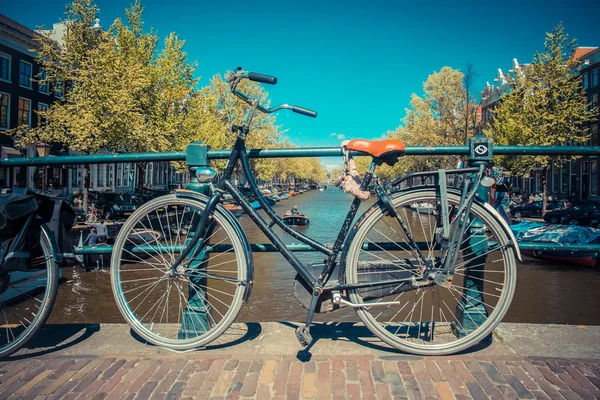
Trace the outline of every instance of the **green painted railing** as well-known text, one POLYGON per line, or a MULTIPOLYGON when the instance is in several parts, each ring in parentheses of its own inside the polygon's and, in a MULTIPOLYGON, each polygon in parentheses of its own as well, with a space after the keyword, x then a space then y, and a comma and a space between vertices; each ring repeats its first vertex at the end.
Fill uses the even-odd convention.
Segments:
MULTIPOLYGON (((42 166, 150 162, 165 161, 178 161, 187 162, 190 167, 201 165, 207 160, 228 159, 231 150, 208 150, 205 145, 195 144, 189 144, 187 151, 177 152, 122 154, 103 154, 68 156, 0 159, 0 168, 28 166, 29 167, 42 166)), ((475 137, 469 141, 469 145, 459 146, 414 146, 406 148, 406 156, 443 156, 447 155, 468 156, 474 162, 488 162, 493 155, 544 155, 567 156, 600 156, 600 146, 495 146, 485 138, 475 137), (489 153, 478 158, 477 147, 483 141, 489 145, 489 153)), ((252 149, 247 151, 250 158, 285 158, 308 157, 342 157, 341 148, 323 147, 313 147, 309 148, 263 149, 252 149)), ((574 253, 581 252, 595 252, 600 253, 600 244, 572 245, 546 244, 526 242, 519 242, 520 248, 527 251, 562 251, 574 253)), ((112 252, 112 246, 101 246, 77 248, 74 251, 78 254, 107 254, 112 252)), ((275 252, 278 250, 271 244, 252 244, 252 250, 256 252, 275 252)), ((293 251, 297 252, 314 251, 309 246, 298 244, 287 245, 293 251)), ((354 157, 367 154, 354 152, 354 157)))
MULTIPOLYGON (((41 157, 0 159, 0 167, 37 166, 66 165, 100 164, 161 161, 186 161, 186 152, 165 152, 163 153, 110 154, 79 155, 73 156, 41 157)), ((493 155, 556 155, 571 156, 600 155, 600 146, 493 146, 493 155)), ((248 151, 249 158, 285 158, 308 157, 341 157, 343 152, 338 148, 315 148, 261 149, 252 149, 248 151)), ((406 148, 406 156, 413 156, 452 155, 461 156, 469 155, 470 150, 469 146, 439 146, 435 147, 415 146, 406 148)), ((210 160, 225 159, 229 157, 231 150, 209 150, 206 157, 210 160)), ((352 153, 356 156, 367 154, 361 153, 352 153)))

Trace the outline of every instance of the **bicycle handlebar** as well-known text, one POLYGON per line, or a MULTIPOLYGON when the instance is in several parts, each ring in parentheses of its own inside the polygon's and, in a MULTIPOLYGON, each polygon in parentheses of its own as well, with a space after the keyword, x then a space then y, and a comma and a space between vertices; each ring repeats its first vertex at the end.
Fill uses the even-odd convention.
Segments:
POLYGON ((258 73, 250 72, 246 75, 249 80, 261 83, 271 84, 273 85, 277 83, 277 79, 276 77, 262 74, 258 73))
POLYGON ((232 93, 250 105, 256 107, 256 109, 264 113, 270 114, 283 109, 287 109, 299 114, 315 118, 317 117, 317 112, 298 106, 291 106, 287 104, 283 104, 266 109, 259 104, 254 105, 256 101, 251 99, 246 95, 236 90, 237 86, 241 80, 246 79, 260 83, 273 84, 277 84, 277 79, 276 77, 253 72, 243 72, 240 66, 235 72, 227 78, 228 82, 229 82, 232 93))

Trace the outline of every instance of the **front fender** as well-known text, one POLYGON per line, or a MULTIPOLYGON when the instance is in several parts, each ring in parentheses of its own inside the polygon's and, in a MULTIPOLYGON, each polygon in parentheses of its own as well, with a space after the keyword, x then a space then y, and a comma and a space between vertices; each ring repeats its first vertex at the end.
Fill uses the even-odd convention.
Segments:
MULTIPOLYGON (((216 211, 224 217, 233 227, 240 240, 244 250, 244 255, 246 259, 247 269, 247 278, 248 282, 244 296, 244 301, 247 301, 251 293, 252 286, 254 282, 254 267, 252 251, 246 235, 236 217, 224 207, 220 203, 216 207, 216 211)), ((176 190, 175 194, 177 198, 185 198, 195 200, 205 205, 209 202, 209 197, 200 193, 188 190, 176 190)))

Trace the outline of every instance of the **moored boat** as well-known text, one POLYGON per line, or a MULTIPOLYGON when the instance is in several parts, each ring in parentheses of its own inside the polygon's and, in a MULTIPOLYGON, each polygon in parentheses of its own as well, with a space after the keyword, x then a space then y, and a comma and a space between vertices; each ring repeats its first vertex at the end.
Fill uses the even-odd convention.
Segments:
POLYGON ((569 251, 569 245, 600 243, 600 229, 571 225, 548 224, 536 222, 522 222, 510 226, 519 243, 533 243, 557 245, 564 246, 566 250, 546 251, 521 249, 522 253, 542 259, 559 262, 565 264, 574 264, 589 267, 594 267, 597 262, 599 254, 593 251, 577 252, 569 251))

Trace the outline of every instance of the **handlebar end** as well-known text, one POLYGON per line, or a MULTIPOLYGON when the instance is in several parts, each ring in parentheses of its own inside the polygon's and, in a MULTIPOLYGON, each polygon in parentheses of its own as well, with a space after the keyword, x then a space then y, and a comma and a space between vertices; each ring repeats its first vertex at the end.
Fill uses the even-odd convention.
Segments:
POLYGON ((317 112, 297 106, 292 106, 291 110, 296 113, 314 118, 318 117, 317 116, 317 112))
POLYGON ((250 72, 247 76, 249 80, 261 83, 271 84, 273 85, 277 83, 277 78, 273 76, 266 75, 258 73, 250 72))

